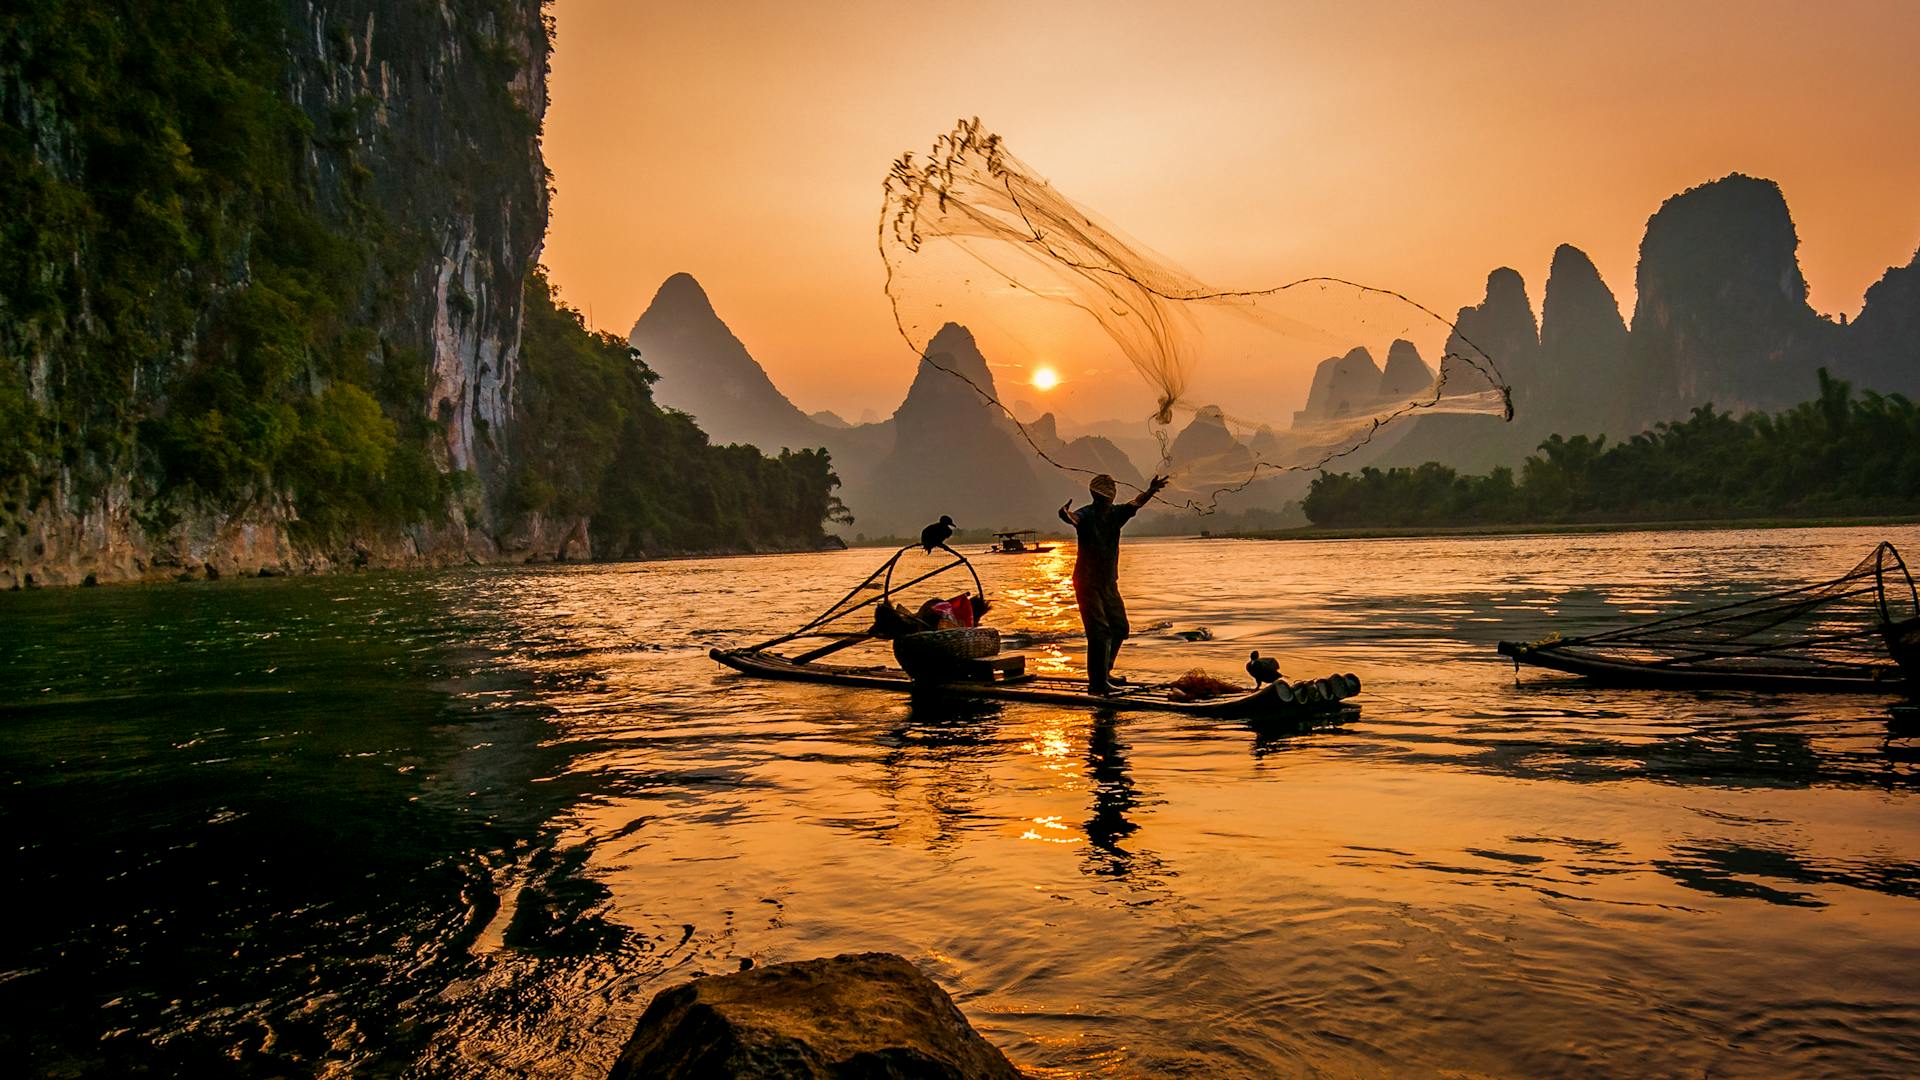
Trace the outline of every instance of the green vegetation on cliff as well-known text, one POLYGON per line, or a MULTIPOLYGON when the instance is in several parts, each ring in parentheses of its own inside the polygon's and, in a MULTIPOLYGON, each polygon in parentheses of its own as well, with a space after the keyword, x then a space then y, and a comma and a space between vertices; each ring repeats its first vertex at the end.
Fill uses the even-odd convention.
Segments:
POLYGON ((391 228, 360 189, 371 177, 347 115, 322 130, 287 94, 290 58, 288 5, 272 0, 89 1, 25 0, 0 21, 0 202, 11 209, 0 224, 0 398, 2 511, 17 518, 52 494, 55 475, 64 471, 80 499, 109 476, 131 476, 133 494, 164 527, 178 496, 206 505, 231 505, 287 491, 316 539, 376 523, 412 520, 445 503, 449 482, 428 458, 425 359, 417 347, 382 339, 383 299, 418 244, 409 231, 391 228), (336 171, 351 180, 334 207, 321 191, 321 177, 336 171))
POLYGON ((514 464, 510 469, 502 507, 510 514, 540 513, 555 518, 588 517, 593 523, 595 547, 603 555, 637 554, 649 551, 806 545, 824 540, 823 521, 850 521, 834 490, 840 483, 824 450, 784 451, 773 459, 746 445, 714 446, 688 415, 658 407, 650 390, 656 376, 626 342, 613 334, 588 331, 579 312, 563 303, 540 268, 528 280, 514 464))
POLYGON ((1415 468, 1363 469, 1357 474, 1322 474, 1315 481, 1302 507, 1315 526, 1339 528, 1810 516, 1900 514, 1920 511, 1920 408, 1902 395, 1855 394, 1849 384, 1819 371, 1819 397, 1777 413, 1756 412, 1736 417, 1703 404, 1687 420, 1663 425, 1612 446, 1604 437, 1552 435, 1524 464, 1517 479, 1511 469, 1497 468, 1485 475, 1463 475, 1433 461, 1415 468))
POLYGON ((838 505, 824 452, 765 457, 747 448, 713 448, 689 419, 654 406, 645 368, 561 306, 531 264, 545 223, 545 170, 537 146, 549 34, 541 0, 448 0, 435 6, 388 0, 20 0, 0 18, 0 350, 0 559, 31 560, 29 522, 79 518, 117 500, 155 542, 185 522, 240 518, 291 519, 294 540, 324 551, 412 526, 458 522, 509 534, 522 514, 589 519, 599 553, 809 543, 838 505))

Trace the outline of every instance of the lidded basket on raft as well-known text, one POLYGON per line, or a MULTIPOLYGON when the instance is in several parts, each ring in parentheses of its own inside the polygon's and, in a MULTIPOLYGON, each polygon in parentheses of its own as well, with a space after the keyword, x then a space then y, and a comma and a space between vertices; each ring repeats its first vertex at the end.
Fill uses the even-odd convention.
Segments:
POLYGON ((937 679, 957 671, 961 661, 990 658, 999 654, 1000 644, 998 631, 990 626, 915 632, 895 639, 892 643, 894 655, 901 668, 917 679, 937 679))
MULTIPOLYGON (((1000 638, 997 629, 982 626, 962 627, 934 630, 913 629, 906 619, 898 615, 891 601, 893 568, 890 563, 877 609, 875 625, 879 636, 890 638, 895 658, 900 667, 916 680, 944 681, 961 675, 967 661, 992 658, 1000 653, 1000 638)), ((974 578, 976 607, 984 614, 986 607, 984 588, 972 564, 962 556, 960 560, 974 578)))

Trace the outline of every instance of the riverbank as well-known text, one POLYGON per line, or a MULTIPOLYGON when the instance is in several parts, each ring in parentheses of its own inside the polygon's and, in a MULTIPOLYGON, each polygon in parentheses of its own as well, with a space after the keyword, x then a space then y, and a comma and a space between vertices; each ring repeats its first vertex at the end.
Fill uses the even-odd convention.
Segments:
POLYGON ((106 557, 99 551, 57 561, 45 559, 42 545, 39 561, 0 561, 0 592, 109 585, 151 585, 214 581, 226 578, 297 578, 493 566, 651 562, 806 553, 845 550, 847 545, 836 536, 805 544, 727 545, 698 549, 666 549, 594 556, 585 519, 575 519, 563 530, 544 528, 537 516, 504 543, 479 532, 414 530, 324 547, 305 547, 290 540, 283 528, 231 529, 215 543, 201 543, 195 549, 177 543, 158 551, 122 546, 106 557))
MULTIPOLYGON (((959 530, 947 541, 950 547, 970 550, 976 546, 984 549, 998 544, 997 536, 993 531, 982 529, 959 530)), ((848 548, 859 548, 892 549, 919 542, 918 537, 891 536, 879 537, 867 537, 863 535, 845 543, 848 548)), ((1071 533, 1056 530, 1052 531, 1036 531, 1034 535, 1022 538, 1028 543, 1054 544, 1074 540, 1071 533)))
POLYGON ((1332 540, 1625 533, 1630 532, 1678 532, 1726 530, 1901 526, 1920 524, 1920 515, 1886 515, 1882 516, 1808 518, 1755 518, 1708 520, 1490 524, 1446 526, 1406 526, 1359 528, 1326 528, 1311 526, 1298 529, 1218 533, 1210 534, 1213 539, 1300 540, 1332 540))

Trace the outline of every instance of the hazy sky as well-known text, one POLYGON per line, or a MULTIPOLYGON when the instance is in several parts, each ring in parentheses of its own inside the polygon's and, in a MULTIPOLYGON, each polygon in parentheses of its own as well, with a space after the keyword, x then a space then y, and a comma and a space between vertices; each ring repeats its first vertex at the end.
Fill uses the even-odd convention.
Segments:
MULTIPOLYGON (((568 299, 623 336, 668 274, 688 270, 778 385, 804 409, 891 412, 913 376, 914 361, 892 329, 874 239, 882 176, 902 150, 922 150, 959 117, 977 115, 1053 185, 1207 281, 1242 288, 1324 273, 1395 287, 1443 312, 1478 300, 1488 269, 1505 264, 1522 272, 1537 310, 1552 249, 1565 241, 1587 250, 1630 314, 1634 263, 1645 220, 1669 194, 1736 170, 1779 181, 1795 217, 1815 308, 1851 315, 1886 266, 1908 262, 1920 239, 1920 2, 1408 3, 907 3, 634 3, 629 0, 561 0, 544 149, 558 188, 544 260, 568 299)), ((1144 413, 1149 397, 1091 340, 1074 356, 1054 357, 1066 381, 1051 397, 1021 390, 1004 396, 1057 405, 1084 420, 1144 413)), ((1215 388, 1255 378, 1276 389, 1276 416, 1302 400, 1311 369, 1233 370, 1254 362, 1228 356, 1214 363, 1215 388)), ((1020 356, 992 356, 1002 381, 1024 380, 1020 356)))

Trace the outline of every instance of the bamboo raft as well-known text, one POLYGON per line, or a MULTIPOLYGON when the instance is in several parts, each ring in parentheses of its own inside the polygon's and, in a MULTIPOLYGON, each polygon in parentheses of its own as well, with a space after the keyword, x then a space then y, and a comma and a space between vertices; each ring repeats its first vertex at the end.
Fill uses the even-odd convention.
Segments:
POLYGON ((1920 663, 1920 595, 1897 549, 1884 541, 1851 571, 1830 580, 1657 619, 1633 626, 1580 637, 1553 636, 1536 642, 1500 641, 1497 651, 1520 663, 1562 672, 1610 685, 1697 690, 1734 689, 1785 692, 1915 694, 1920 663))
MULTIPOLYGON (((1334 674, 1322 679, 1272 682, 1240 694, 1194 700, 1170 683, 1123 685, 1106 695, 1091 694, 1079 680, 1025 673, 1023 656, 996 656, 960 661, 911 673, 903 667, 827 663, 823 658, 863 643, 885 638, 883 617, 865 632, 828 632, 829 625, 872 607, 887 612, 893 595, 962 566, 971 574, 979 596, 985 590, 966 556, 942 546, 954 560, 895 587, 892 580, 895 564, 918 544, 905 546, 826 611, 793 632, 742 648, 710 650, 712 660, 750 677, 887 691, 919 697, 1028 702, 1118 712, 1147 710, 1306 728, 1335 724, 1358 715, 1359 707, 1348 700, 1360 692, 1360 680, 1351 674, 1334 674), (792 656, 774 650, 807 638, 828 638, 828 642, 792 656), (878 594, 861 597, 879 580, 878 594)), ((896 658, 908 655, 895 640, 896 658)))
POLYGON ((932 681, 916 680, 902 670, 878 665, 862 666, 801 662, 764 651, 714 649, 709 653, 712 659, 739 672, 756 677, 890 691, 914 695, 1025 702, 1084 707, 1119 712, 1149 710, 1181 713, 1193 716, 1273 722, 1291 721, 1317 725, 1337 722, 1359 714, 1357 706, 1341 697, 1309 702, 1297 700, 1290 685, 1276 681, 1240 696, 1186 702, 1170 697, 1166 684, 1119 687, 1110 695, 1089 694, 1081 681, 1059 677, 1028 675, 1001 681, 973 680, 932 681))

